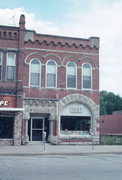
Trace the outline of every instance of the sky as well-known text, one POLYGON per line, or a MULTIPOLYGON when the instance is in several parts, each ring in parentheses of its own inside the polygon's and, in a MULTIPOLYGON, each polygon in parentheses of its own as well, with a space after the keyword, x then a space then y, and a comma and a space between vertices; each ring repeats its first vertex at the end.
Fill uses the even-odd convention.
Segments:
POLYGON ((66 36, 76 37, 83 38, 88 38, 92 36, 100 37, 100 90, 105 90, 122 96, 122 54, 121 56, 122 48, 122 0, 7 0, 5 1, 0 1, 0 25, 18 26, 19 18, 21 14, 25 14, 26 20, 26 28, 29 29, 34 30, 38 33, 44 34, 48 34, 66 36))

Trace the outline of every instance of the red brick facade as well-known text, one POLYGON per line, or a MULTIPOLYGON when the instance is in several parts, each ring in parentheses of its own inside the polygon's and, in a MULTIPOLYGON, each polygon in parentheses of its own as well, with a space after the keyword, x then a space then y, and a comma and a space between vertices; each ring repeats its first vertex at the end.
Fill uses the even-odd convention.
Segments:
POLYGON ((121 114, 117 113, 119 114, 106 115, 100 116, 100 134, 103 135, 113 135, 117 136, 118 135, 122 135, 122 112, 121 114))
MULTIPOLYGON (((22 121, 21 134, 21 143, 25 144, 31 141, 39 141, 38 136, 39 131, 38 128, 40 129, 40 134, 47 130, 47 140, 52 143, 73 142, 73 143, 78 142, 82 143, 91 142, 91 137, 90 132, 94 133, 94 142, 99 143, 99 103, 99 38, 95 37, 92 37, 88 39, 76 38, 50 35, 38 34, 34 31, 26 30, 25 25, 25 16, 21 15, 19 23, 19 27, 0 26, 0 38, 1 68, 0 93, 3 96, 7 95, 16 97, 16 108, 24 108, 22 121), (82 119, 88 119, 86 123, 90 122, 87 134, 85 135, 83 131, 69 127, 68 136, 65 134, 61 134, 61 126, 64 116, 67 117, 67 116, 81 117, 82 121, 86 121, 82 119), (47 87, 47 63, 51 60, 56 64, 56 72, 55 77, 56 83, 55 87, 47 87), (67 71, 68 62, 74 62, 76 69, 75 73, 76 81, 76 88, 67 88, 67 71), (40 65, 39 82, 38 86, 31 86, 31 62, 35 58, 40 65), (83 65, 86 64, 91 68, 91 88, 87 89, 83 88, 83 65), (9 65, 9 59, 7 62, 8 53, 13 53, 16 54, 16 65, 12 61, 9 65), (36 129, 37 123, 39 118, 43 123, 43 128, 39 127, 36 129), (70 116, 70 109, 75 107, 77 108, 70 116), (15 68, 14 78, 9 71, 9 67, 11 72, 15 68), (79 107, 83 109, 81 113, 78 109, 79 107), (44 123, 48 127, 44 128, 44 123), (13 66, 12 70, 9 66, 13 66), (64 110, 68 108, 66 113, 64 110), (72 128, 74 134, 72 132, 72 128)), ((72 123, 76 125, 73 118, 72 123)), ((37 72, 33 71, 37 76, 37 72)), ((65 120, 63 125, 65 127, 65 120)), ((11 60, 11 54, 10 55, 10 62, 11 60)), ((43 140, 43 134, 41 138, 43 140)), ((79 121, 82 125, 84 124, 79 121)), ((62 131, 64 133, 63 128, 62 131)))

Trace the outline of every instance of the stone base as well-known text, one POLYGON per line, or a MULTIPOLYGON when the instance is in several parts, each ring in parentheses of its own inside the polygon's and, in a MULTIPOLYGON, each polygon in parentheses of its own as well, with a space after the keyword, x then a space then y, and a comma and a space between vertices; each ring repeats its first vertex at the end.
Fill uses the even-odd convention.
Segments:
POLYGON ((55 145, 60 144, 60 140, 58 136, 52 136, 52 135, 48 137, 48 142, 55 145))
POLYGON ((77 137, 73 136, 75 137, 69 136, 65 137, 60 137, 60 144, 85 144, 83 145, 92 144, 99 144, 99 138, 97 137, 90 137, 92 136, 86 137, 79 137, 75 136, 77 137))
POLYGON ((22 136, 22 145, 24 145, 28 144, 29 140, 29 137, 27 136, 22 136))
POLYGON ((68 144, 66 145, 71 144, 83 144, 85 145, 90 144, 99 144, 99 137, 98 136, 90 137, 92 136, 86 137, 76 137, 68 136, 64 137, 54 136, 49 136, 48 141, 52 144, 56 145, 61 144, 68 144))
POLYGON ((5 146, 12 145, 13 145, 13 139, 0 139, 0 146, 5 145, 3 146, 7 145, 5 146))

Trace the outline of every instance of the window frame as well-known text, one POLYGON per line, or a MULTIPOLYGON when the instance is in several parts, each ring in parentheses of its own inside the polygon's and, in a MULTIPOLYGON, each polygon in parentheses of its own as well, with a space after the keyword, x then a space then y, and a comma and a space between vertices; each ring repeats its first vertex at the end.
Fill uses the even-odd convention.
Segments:
POLYGON ((75 62, 71 61, 69 61, 68 63, 67 61, 66 68, 66 89, 77 89, 77 64, 75 62), (69 63, 73 63, 75 66, 76 74, 75 75, 76 79, 75 77, 76 81, 76 87, 68 87, 68 72, 67 74, 68 69, 67 71, 68 65, 69 63))
POLYGON ((2 73, 3 67, 2 69, 3 63, 3 52, 0 52, 1 63, 0 64, 1 68, 0 77, 0 82, 2 79, 2 73))
POLYGON ((12 82, 16 80, 16 54, 15 52, 7 52, 6 65, 6 81, 8 81, 12 82), (8 59, 9 53, 13 53, 14 55, 14 63, 15 65, 9 66, 8 63, 8 59), (13 75, 13 79, 9 79, 8 76, 8 67, 13 67, 14 69, 13 75))
POLYGON ((57 62, 55 60, 49 59, 46 63, 46 79, 45 77, 46 81, 46 88, 57 88, 57 62), (48 64, 50 61, 54 62, 55 66, 55 86, 48 86, 47 81, 47 68, 48 64))
POLYGON ((15 120, 13 116, 4 116, 0 118, 0 122, 1 120, 0 124, 2 124, 2 121, 4 123, 4 137, 0 137, 1 141, 3 139, 13 139, 14 137, 14 126, 15 120), (5 133, 7 135, 6 136, 8 137, 5 137, 5 133), (11 126, 6 126, 9 125, 11 126), (5 132, 8 132, 6 133, 5 132))
POLYGON ((93 72, 92 74, 93 69, 92 65, 89 63, 86 62, 82 64, 82 78, 81 76, 82 83, 82 90, 91 91, 92 89, 92 81, 93 77, 92 76, 93 72), (91 87, 89 88, 84 88, 83 85, 83 66, 86 64, 90 66, 90 73, 91 87))
POLYGON ((29 64, 29 87, 41 87, 41 69, 42 65, 40 60, 38 58, 35 58, 31 59, 31 60, 29 64), (33 61, 36 60, 39 62, 39 84, 37 85, 32 85, 31 82, 31 71, 32 61, 33 61))
MULTIPOLYGON (((62 134, 62 135, 66 135, 69 132, 71 131, 72 133, 70 134, 71 136, 73 132, 74 134, 75 132, 77 136, 78 135, 77 132, 81 131, 83 132, 87 131, 87 136, 90 132, 91 126, 92 120, 91 122, 91 117, 89 116, 83 116, 79 115, 81 116, 74 115, 70 116, 66 115, 62 116, 64 115, 60 116, 60 133, 62 134), (63 133, 61 133, 62 130, 62 132, 64 131, 65 132, 66 129, 66 133, 66 134, 65 133, 63 133), (83 125, 84 123, 84 127, 83 125)), ((85 133, 81 134, 84 135, 84 134, 85 133)))

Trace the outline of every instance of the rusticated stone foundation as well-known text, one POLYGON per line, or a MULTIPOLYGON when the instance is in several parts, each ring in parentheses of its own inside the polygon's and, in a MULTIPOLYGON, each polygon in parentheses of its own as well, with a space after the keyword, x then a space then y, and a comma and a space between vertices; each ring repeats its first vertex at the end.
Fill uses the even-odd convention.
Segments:
POLYGON ((21 139, 22 125, 22 114, 23 116, 22 112, 16 112, 15 115, 15 120, 14 133, 14 145, 21 145, 21 139))

